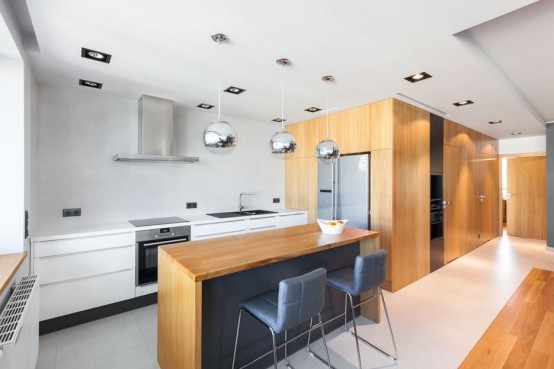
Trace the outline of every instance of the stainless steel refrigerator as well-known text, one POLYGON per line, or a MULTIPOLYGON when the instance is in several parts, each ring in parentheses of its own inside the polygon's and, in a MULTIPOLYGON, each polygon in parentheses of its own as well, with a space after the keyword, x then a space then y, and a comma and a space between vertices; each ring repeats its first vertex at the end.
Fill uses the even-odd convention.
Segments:
POLYGON ((341 156, 335 164, 329 165, 319 163, 318 168, 318 219, 348 219, 348 226, 356 228, 369 229, 370 223, 370 189, 369 185, 370 177, 370 158, 369 154, 362 154, 358 155, 341 156))

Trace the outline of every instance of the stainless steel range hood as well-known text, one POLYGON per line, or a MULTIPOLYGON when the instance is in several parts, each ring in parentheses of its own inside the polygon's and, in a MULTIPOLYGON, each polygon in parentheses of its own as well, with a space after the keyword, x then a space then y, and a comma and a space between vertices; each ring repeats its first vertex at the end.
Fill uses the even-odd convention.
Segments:
POLYGON ((179 163, 184 164, 198 162, 200 158, 196 157, 173 156, 173 130, 174 126, 173 111, 173 101, 151 96, 143 95, 139 101, 138 153, 137 154, 123 153, 116 154, 112 160, 117 161, 150 162, 179 163))

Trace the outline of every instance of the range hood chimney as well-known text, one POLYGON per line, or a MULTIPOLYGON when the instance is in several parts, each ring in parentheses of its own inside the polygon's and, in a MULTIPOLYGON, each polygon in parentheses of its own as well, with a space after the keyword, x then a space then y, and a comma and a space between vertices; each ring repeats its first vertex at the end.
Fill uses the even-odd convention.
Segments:
POLYGON ((138 139, 138 154, 118 153, 113 158, 114 161, 155 162, 184 163, 182 164, 198 162, 199 157, 193 157, 173 156, 173 130, 174 126, 173 111, 173 101, 152 96, 142 95, 139 101, 139 116, 138 139))

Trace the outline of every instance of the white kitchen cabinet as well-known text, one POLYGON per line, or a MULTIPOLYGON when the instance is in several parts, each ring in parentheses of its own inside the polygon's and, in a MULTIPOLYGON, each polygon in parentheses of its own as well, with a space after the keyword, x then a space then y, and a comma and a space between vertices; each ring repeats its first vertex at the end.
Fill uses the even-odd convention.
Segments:
POLYGON ((191 241, 197 240, 206 239, 231 235, 246 233, 247 229, 246 219, 239 219, 241 220, 222 221, 199 224, 193 225, 191 228, 191 241))
POLYGON ((116 234, 80 237, 34 242, 32 246, 32 273, 40 275, 40 321, 128 299, 135 297, 135 249, 134 232, 125 232, 116 234))
POLYGON ((276 216, 263 216, 265 217, 260 217, 249 219, 247 219, 247 228, 248 232, 257 232, 277 228, 278 221, 276 216))
POLYGON ((307 212, 300 212, 302 213, 280 214, 277 219, 278 220, 277 224, 278 228, 281 228, 294 226, 307 224, 307 212))

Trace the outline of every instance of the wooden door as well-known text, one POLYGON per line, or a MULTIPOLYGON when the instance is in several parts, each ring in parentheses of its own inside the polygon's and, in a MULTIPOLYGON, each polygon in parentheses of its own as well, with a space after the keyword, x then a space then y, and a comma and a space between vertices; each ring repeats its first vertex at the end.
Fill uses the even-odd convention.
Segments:
POLYGON ((479 183, 480 219, 479 230, 480 240, 482 244, 498 236, 500 227, 499 208, 499 203, 500 199, 499 188, 500 173, 499 172, 499 158, 495 155, 491 155, 481 154, 480 164, 479 183))
POLYGON ((459 177, 460 151, 458 147, 448 145, 444 145, 443 158, 443 198, 445 202, 445 206, 443 210, 444 238, 444 262, 445 264, 463 255, 465 250, 464 245, 462 217, 465 205, 463 201, 464 197, 462 193, 463 189, 459 182, 459 177))
POLYGON ((508 188, 509 198, 507 201, 507 231, 509 235, 521 237, 532 238, 546 240, 546 156, 540 156, 538 157, 525 157, 508 159, 508 188))
POLYGON ((318 189, 317 186, 317 159, 314 157, 310 158, 287 159, 285 165, 285 207, 290 208, 308 210, 308 223, 316 222, 318 201, 317 196, 318 189))

